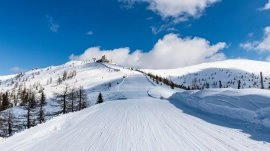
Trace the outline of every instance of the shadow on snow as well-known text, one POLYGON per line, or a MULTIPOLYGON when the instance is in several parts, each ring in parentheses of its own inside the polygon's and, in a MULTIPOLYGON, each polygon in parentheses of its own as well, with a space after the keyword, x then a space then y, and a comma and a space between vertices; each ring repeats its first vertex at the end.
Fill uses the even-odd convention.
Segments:
POLYGON ((199 109, 192 107, 189 106, 175 99, 174 100, 172 95, 168 100, 168 101, 176 107, 181 110, 185 113, 199 118, 209 123, 221 126, 230 128, 242 130, 240 131, 244 133, 251 135, 249 137, 254 140, 259 141, 264 141, 270 143, 270 129, 258 124, 256 124, 245 121, 238 120, 227 117, 220 115, 213 114, 205 112, 199 109))

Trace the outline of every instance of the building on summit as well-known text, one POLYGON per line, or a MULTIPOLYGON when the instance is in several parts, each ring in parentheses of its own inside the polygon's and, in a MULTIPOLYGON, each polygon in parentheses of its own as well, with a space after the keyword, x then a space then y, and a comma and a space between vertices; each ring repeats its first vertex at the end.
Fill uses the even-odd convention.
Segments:
POLYGON ((100 59, 95 62, 102 63, 109 63, 110 62, 106 57, 104 54, 101 59, 100 59))

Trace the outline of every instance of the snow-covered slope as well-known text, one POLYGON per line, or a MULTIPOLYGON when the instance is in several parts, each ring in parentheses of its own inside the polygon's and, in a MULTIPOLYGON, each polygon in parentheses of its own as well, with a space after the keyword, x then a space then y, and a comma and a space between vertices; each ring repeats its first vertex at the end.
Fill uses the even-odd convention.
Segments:
POLYGON ((241 88, 261 88, 260 79, 260 71, 263 75, 264 87, 269 89, 270 83, 270 63, 266 62, 257 61, 240 59, 236 59, 234 60, 230 60, 220 61, 216 62, 204 63, 197 65, 186 67, 176 69, 162 70, 151 70, 145 69, 144 71, 147 73, 152 73, 164 77, 168 78, 178 84, 182 84, 186 86, 193 87, 206 88, 208 83, 210 88, 219 88, 219 82, 220 80, 223 88, 229 88, 227 87, 238 88, 238 80, 242 81, 241 82, 241 88))
MULTIPOLYGON (((131 71, 123 68, 117 70, 109 67, 102 64, 89 62, 75 61, 71 61, 63 65, 57 66, 52 66, 47 68, 39 69, 34 69, 30 71, 21 74, 8 76, 4 76, 1 80, 0 91, 8 91, 6 90, 12 91, 25 88, 24 87, 32 89, 43 87, 46 94, 48 98, 52 98, 54 93, 61 91, 63 87, 67 85, 70 87, 77 87, 82 86, 90 91, 91 88, 97 87, 102 84, 106 84, 106 82, 113 81, 121 81, 124 75, 133 74, 135 73, 131 71), (62 82, 61 84, 58 83, 58 79, 63 77, 64 72, 66 72, 68 77, 75 73, 75 76, 62 82)), ((103 88, 102 86, 98 88, 103 88)))
POLYGON ((235 119, 257 124, 260 126, 266 127, 270 129, 270 95, 269 90, 251 89, 244 89, 238 90, 229 88, 227 89, 216 89, 196 91, 187 91, 174 94, 170 99, 182 104, 198 110, 213 114, 220 115, 235 119))
MULTIPOLYGON (((74 87, 82 86, 87 90, 89 102, 92 106, 82 111, 63 115, 54 118, 45 123, 16 134, 0 142, 0 151, 49 151, 108 151, 143 150, 151 151, 168 150, 251 150, 269 151, 270 146, 270 130, 268 126, 269 118, 270 96, 267 90, 253 89, 238 90, 234 89, 217 89, 186 91, 179 89, 171 89, 165 86, 156 84, 139 72, 115 65, 84 62, 78 61, 72 61, 60 66, 54 66, 42 69, 37 69, 15 76, 1 78, 0 90, 7 90, 12 91, 24 87, 32 88, 43 87, 48 99, 52 99, 54 92, 60 92, 67 85, 74 87), (58 84, 58 80, 64 73, 73 74, 75 70, 77 75, 58 84), (100 91, 104 95, 105 103, 93 106, 100 91)), ((266 76, 270 68, 268 63, 244 60, 229 60, 220 62, 202 64, 195 66, 172 70, 147 70, 160 75, 169 77, 176 81, 181 82, 181 76, 187 81, 199 77, 206 77, 215 71, 217 76, 212 77, 228 80, 233 77, 237 78, 242 76, 245 81, 250 80, 244 74, 258 76, 257 72, 262 72, 266 76), (252 64, 248 68, 244 68, 247 63, 252 64)), ((47 106, 46 111, 54 110, 47 106)))
MULTIPOLYGON (((161 150, 165 151, 172 150, 252 150, 268 151, 270 147, 270 143, 258 141, 250 138, 250 134, 246 134, 239 129, 230 128, 221 125, 208 122, 190 114, 184 113, 182 109, 175 106, 168 101, 150 97, 153 93, 163 95, 167 88, 159 88, 151 83, 141 74, 128 76, 120 85, 113 88, 111 93, 124 95, 126 99, 115 100, 114 94, 106 99, 114 100, 98 105, 96 105, 80 112, 65 115, 55 118, 48 122, 15 135, 4 142, 0 144, 1 151, 72 151, 76 150, 81 151, 117 151, 134 150, 157 151, 161 150), (151 91, 151 94, 146 93, 151 91)), ((265 134, 257 132, 263 137, 265 134)), ((164 94, 168 95, 171 91, 164 94)))
POLYGON ((5 80, 10 79, 16 76, 17 75, 8 75, 4 76, 0 76, 0 81, 4 81, 5 80))

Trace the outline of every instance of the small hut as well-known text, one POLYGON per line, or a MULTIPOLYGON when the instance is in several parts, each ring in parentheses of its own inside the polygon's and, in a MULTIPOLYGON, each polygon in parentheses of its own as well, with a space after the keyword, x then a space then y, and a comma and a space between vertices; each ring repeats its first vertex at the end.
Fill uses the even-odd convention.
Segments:
POLYGON ((106 57, 104 54, 101 59, 100 59, 95 62, 102 63, 109 63, 110 62, 106 57))

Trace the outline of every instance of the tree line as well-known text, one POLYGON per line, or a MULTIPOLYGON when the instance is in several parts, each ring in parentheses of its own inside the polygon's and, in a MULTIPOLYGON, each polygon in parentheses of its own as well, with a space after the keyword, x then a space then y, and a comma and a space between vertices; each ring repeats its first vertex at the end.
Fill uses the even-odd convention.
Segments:
POLYGON ((190 89, 189 85, 187 88, 185 85, 181 84, 177 84, 173 82, 173 81, 163 77, 156 75, 155 75, 151 73, 146 73, 143 71, 137 69, 136 71, 140 72, 145 75, 149 77, 150 77, 151 80, 157 84, 162 84, 162 83, 168 86, 170 86, 171 89, 178 88, 184 89, 186 90, 190 90, 190 89))
MULTIPOLYGON (((203 79, 202 80, 195 78, 193 80, 191 85, 177 84, 167 78, 161 77, 161 76, 150 73, 144 73, 146 72, 139 70, 135 70, 142 73, 150 78, 154 83, 159 84, 164 84, 171 87, 172 89, 177 88, 183 89, 186 90, 194 90, 209 89, 210 87, 210 83, 209 83, 203 79), (202 85, 201 82, 204 82, 202 85)), ((223 85, 222 81, 216 81, 215 83, 214 81, 212 85, 216 88, 225 88, 229 86, 227 85, 223 85)), ((238 89, 244 88, 242 86, 242 82, 240 79, 236 81, 237 86, 237 90, 238 89)), ((263 77, 261 72, 260 75, 261 83, 261 89, 264 89, 263 81, 263 77)), ((243 78, 244 77, 240 78, 243 79, 243 78)), ((234 82, 229 82, 232 83, 234 82)), ((270 86, 269 87, 270 89, 270 86)))
POLYGON ((28 129, 39 124, 43 123, 47 120, 54 116, 71 112, 80 111, 88 106, 87 101, 87 95, 86 91, 82 86, 78 88, 71 88, 66 85, 61 92, 55 93, 50 105, 47 105, 48 102, 44 90, 37 91, 24 88, 23 90, 16 93, 16 97, 19 103, 14 103, 14 96, 8 91, 4 93, 0 93, 0 137, 6 137, 10 136, 16 132, 20 131, 24 129, 28 129), (46 112, 46 107, 54 107, 53 112, 46 112))
POLYGON ((16 93, 16 98, 18 98, 19 102, 19 104, 15 103, 13 96, 15 94, 8 92, 8 91, 4 93, 0 93, 0 136, 3 137, 11 136, 14 133, 23 129, 29 128, 38 124, 41 123, 45 122, 45 111, 46 99, 45 94, 43 90, 37 93, 36 91, 29 90, 25 88, 25 89, 16 93), (16 111, 16 114, 13 113, 16 111))

